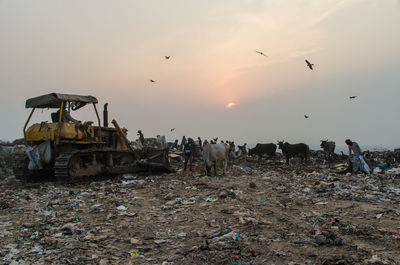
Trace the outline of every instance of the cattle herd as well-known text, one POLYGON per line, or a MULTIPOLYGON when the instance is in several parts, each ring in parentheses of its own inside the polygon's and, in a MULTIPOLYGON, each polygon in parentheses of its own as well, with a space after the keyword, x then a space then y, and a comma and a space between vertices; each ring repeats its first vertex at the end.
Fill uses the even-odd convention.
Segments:
MULTIPOLYGON (((221 162, 223 167, 223 173, 226 174, 228 160, 233 160, 250 156, 255 156, 259 158, 264 157, 271 159, 275 159, 278 146, 286 160, 287 165, 291 157, 300 157, 302 162, 308 162, 310 155, 310 150, 308 144, 300 143, 293 144, 283 141, 277 141, 277 144, 271 143, 259 143, 253 148, 247 150, 247 144, 237 146, 237 150, 234 141, 223 141, 217 143, 218 138, 214 138, 210 143, 206 140, 201 146, 198 146, 201 152, 193 152, 202 156, 206 173, 209 174, 213 166, 214 168, 214 174, 217 175, 217 164, 221 162)), ((326 156, 327 162, 331 159, 334 153, 335 147, 335 141, 321 140, 320 146, 323 150, 326 156)))

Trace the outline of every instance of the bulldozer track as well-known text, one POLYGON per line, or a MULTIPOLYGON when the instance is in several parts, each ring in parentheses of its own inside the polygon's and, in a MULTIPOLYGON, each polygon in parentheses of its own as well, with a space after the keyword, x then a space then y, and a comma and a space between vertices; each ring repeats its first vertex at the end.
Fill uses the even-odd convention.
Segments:
POLYGON ((74 152, 62 153, 56 157, 54 167, 54 174, 58 181, 69 181, 76 177, 94 177, 100 175, 104 175, 129 173, 135 169, 136 156, 133 152, 129 151, 105 150, 97 150, 89 149, 87 150, 82 150, 74 152))
POLYGON ((67 178, 68 178, 69 174, 68 173, 68 164, 70 160, 70 158, 77 152, 72 152, 70 153, 65 153, 61 154, 56 158, 55 163, 54 170, 54 174, 56 178, 61 180, 67 178))

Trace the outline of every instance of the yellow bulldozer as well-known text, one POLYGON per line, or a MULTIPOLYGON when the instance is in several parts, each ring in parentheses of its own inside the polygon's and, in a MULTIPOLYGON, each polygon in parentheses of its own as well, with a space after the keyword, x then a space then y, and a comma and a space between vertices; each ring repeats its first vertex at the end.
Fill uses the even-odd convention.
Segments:
POLYGON ((72 181, 76 178, 82 178, 107 175, 111 175, 159 170, 168 172, 172 172, 168 158, 168 148, 163 149, 148 147, 138 150, 133 150, 126 136, 127 129, 121 129, 116 120, 112 121, 114 128, 108 126, 108 115, 107 104, 104 105, 103 116, 103 127, 101 123, 99 113, 96 106, 98 102, 96 97, 56 93, 52 93, 26 100, 25 108, 32 108, 23 130, 26 148, 26 156, 19 158, 13 171, 17 177, 26 181, 50 175, 54 176, 61 181, 72 181), (93 105, 97 120, 96 126, 92 121, 81 122, 72 118, 71 111, 76 111, 87 105, 93 105), (52 122, 43 122, 33 124, 27 128, 30 121, 36 109, 51 109, 57 111, 50 114, 52 122))

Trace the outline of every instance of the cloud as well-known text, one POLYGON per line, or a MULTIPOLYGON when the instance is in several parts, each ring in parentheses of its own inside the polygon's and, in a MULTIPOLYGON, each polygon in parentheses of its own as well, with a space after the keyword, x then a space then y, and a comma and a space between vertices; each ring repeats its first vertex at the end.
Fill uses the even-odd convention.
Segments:
POLYGON ((341 1, 335 1, 331 4, 327 6, 327 9, 323 10, 319 15, 310 20, 310 26, 314 26, 323 21, 329 17, 336 12, 349 6, 352 4, 353 4, 359 0, 343 0, 341 1))

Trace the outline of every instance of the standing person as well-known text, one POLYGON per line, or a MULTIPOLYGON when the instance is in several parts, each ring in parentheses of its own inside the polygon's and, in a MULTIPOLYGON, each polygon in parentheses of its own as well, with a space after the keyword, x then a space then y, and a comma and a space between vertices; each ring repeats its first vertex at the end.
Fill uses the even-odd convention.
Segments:
POLYGON ((186 137, 184 136, 182 137, 181 146, 181 150, 183 151, 185 145, 187 141, 186 142, 186 137))
POLYGON ((144 146, 145 140, 145 139, 141 130, 138 130, 139 139, 142 145, 143 146, 144 146))
POLYGON ((200 137, 198 137, 199 144, 200 148, 201 151, 202 149, 202 141, 200 137))
POLYGON ((203 151, 204 147, 208 144, 208 140, 205 140, 203 143, 202 148, 203 151))
POLYGON ((190 172, 191 171, 193 171, 192 165, 193 161, 193 154, 194 142, 192 138, 188 138, 188 141, 185 143, 183 151, 184 153, 185 160, 184 167, 184 171, 186 171, 187 165, 188 161, 189 163, 190 172))
POLYGON ((346 138, 345 142, 348 146, 349 154, 349 158, 352 162, 353 163, 352 172, 354 174, 361 170, 368 174, 370 174, 370 169, 368 165, 365 161, 363 157, 361 149, 357 143, 346 138))

